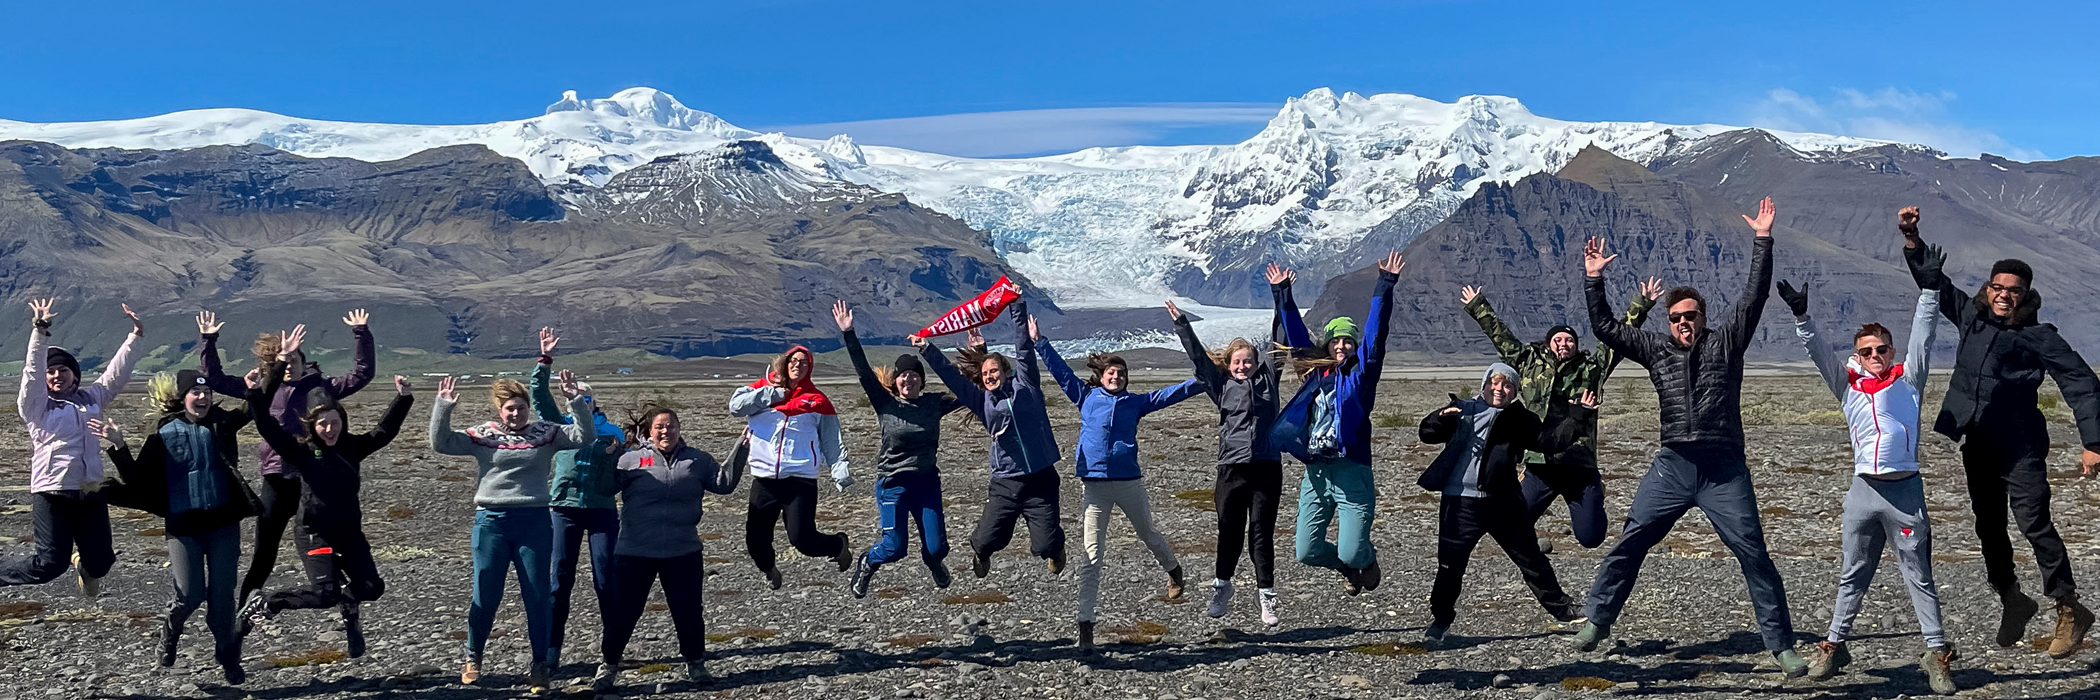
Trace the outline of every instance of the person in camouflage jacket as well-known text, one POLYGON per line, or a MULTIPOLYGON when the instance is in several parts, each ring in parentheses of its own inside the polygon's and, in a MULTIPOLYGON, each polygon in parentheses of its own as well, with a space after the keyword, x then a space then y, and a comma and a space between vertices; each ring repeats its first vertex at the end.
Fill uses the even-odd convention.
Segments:
MULTIPOLYGON (((1578 420, 1577 441, 1565 451, 1549 456, 1527 450, 1521 487, 1530 520, 1535 523, 1558 497, 1567 502, 1575 538, 1584 548, 1595 548, 1603 542, 1609 524, 1603 509, 1602 485, 1595 458, 1596 411, 1575 412, 1569 409, 1587 393, 1596 393, 1622 358, 1607 346, 1591 352, 1580 350, 1578 333, 1567 325, 1553 327, 1542 342, 1524 343, 1499 319, 1479 287, 1462 287, 1461 298, 1467 311, 1494 344, 1502 362, 1518 369, 1522 391, 1521 402, 1536 409, 1549 430, 1565 420, 1578 420)), ((1663 289, 1659 279, 1649 277, 1629 306, 1624 320, 1630 326, 1641 327, 1663 289)))

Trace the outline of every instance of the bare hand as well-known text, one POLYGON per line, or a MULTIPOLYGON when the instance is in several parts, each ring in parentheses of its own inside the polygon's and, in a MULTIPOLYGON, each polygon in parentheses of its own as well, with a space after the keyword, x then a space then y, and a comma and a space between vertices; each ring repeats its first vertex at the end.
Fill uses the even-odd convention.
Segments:
POLYGON ((1915 237, 1919 235, 1918 225, 1921 218, 1921 209, 1916 206, 1909 206, 1901 209, 1898 214, 1898 223, 1899 231, 1908 237, 1915 237))
POLYGON ((343 319, 344 323, 354 328, 368 325, 369 315, 365 309, 356 309, 349 312, 343 319))
POLYGON ((1405 265, 1403 256, 1397 251, 1389 253, 1378 265, 1379 269, 1383 272, 1397 275, 1403 270, 1405 265))
POLYGON ((2082 455, 2081 462, 2081 468, 2083 476, 2090 478, 2100 475, 2100 454, 2090 450, 2085 450, 2082 455))
POLYGON ((281 350, 278 357, 279 361, 289 362, 292 355, 298 351, 302 345, 305 333, 303 324, 299 324, 288 333, 280 333, 281 350))
POLYGON ((143 337, 143 324, 140 316, 136 313, 126 304, 121 304, 123 313, 129 317, 133 325, 132 335, 143 337))
POLYGON ((393 379, 395 387, 399 396, 412 396, 412 390, 409 381, 405 376, 399 375, 395 375, 393 379))
POLYGON ((1599 404, 1598 396, 1594 390, 1585 390, 1583 394, 1577 399, 1570 402, 1588 409, 1595 409, 1599 404))
POLYGON ((582 395, 581 389, 578 381, 571 371, 564 369, 559 372, 559 378, 560 390, 565 398, 572 400, 582 395))
POLYGON ((256 390, 262 388, 263 382, 260 369, 250 369, 243 377, 246 387, 250 390, 256 390))
POLYGON ((1757 217, 1753 218, 1747 215, 1742 216, 1745 221, 1753 230, 1756 237, 1770 237, 1776 210, 1770 197, 1766 197, 1760 202, 1757 217))
POLYGON ((46 298, 42 299, 33 299, 29 301, 29 306, 32 312, 32 321, 39 325, 48 325, 54 317, 52 307, 55 302, 55 298, 46 298))
POLYGON ((1266 266, 1265 276, 1269 284, 1276 285, 1293 282, 1295 278, 1295 272, 1272 262, 1266 266))
POLYGON ((1028 319, 1028 330, 1031 342, 1040 342, 1042 338, 1036 318, 1031 314, 1028 319))
POLYGON ((1450 406, 1438 412, 1438 415, 1443 416, 1453 415, 1459 413, 1462 409, 1456 406, 1450 406))
POLYGON ((195 318, 200 335, 212 335, 218 333, 224 324, 217 321, 214 313, 207 310, 199 312, 195 318))
POLYGON ((551 327, 542 327, 539 332, 539 344, 540 354, 544 356, 551 356, 559 341, 551 327))
POLYGON ((982 333, 976 328, 967 329, 966 339, 970 347, 984 347, 986 343, 982 333))
POLYGON ((1657 277, 1650 277, 1641 283, 1639 289, 1639 293, 1644 297, 1652 301, 1657 300, 1664 294, 1664 288, 1661 280, 1657 277))
POLYGON ((854 322, 854 313, 844 300, 837 300, 832 310, 833 317, 840 331, 845 332, 853 330, 854 322))
POLYGON ((923 337, 916 335, 911 335, 906 338, 912 347, 917 348, 923 348, 928 345, 928 341, 923 337))
POLYGON ((122 444, 122 437, 121 430, 115 425, 97 418, 88 420, 86 427, 88 434, 99 437, 113 444, 122 444))
POLYGON ((1479 298, 1482 292, 1482 288, 1477 286, 1463 286, 1461 289, 1461 298, 1462 304, 1470 305, 1475 299, 1479 298))
POLYGON ((1165 307, 1173 320, 1178 321, 1182 320, 1183 316, 1176 305, 1171 299, 1165 302, 1165 307))
POLYGON ((1601 238, 1591 238, 1585 244, 1583 261, 1587 277, 1601 277, 1603 272, 1609 264, 1617 258, 1617 253, 1609 256, 1604 255, 1605 247, 1601 238))
POLYGON ((447 402, 457 402, 456 385, 456 377, 448 376, 440 378, 438 393, 437 395, 439 400, 447 402))

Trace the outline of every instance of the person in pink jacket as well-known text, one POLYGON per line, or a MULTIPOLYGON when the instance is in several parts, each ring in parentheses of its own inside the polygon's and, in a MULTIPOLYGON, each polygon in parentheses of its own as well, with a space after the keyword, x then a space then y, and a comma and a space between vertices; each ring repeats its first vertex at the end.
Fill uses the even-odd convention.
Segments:
POLYGON ((81 386, 79 361, 66 349, 48 345, 55 298, 31 301, 33 328, 29 338, 17 408, 29 432, 32 447, 31 478, 34 554, 0 557, 0 586, 31 585, 53 581, 71 566, 78 568, 80 591, 89 598, 99 594, 99 579, 108 573, 115 559, 106 503, 99 492, 105 473, 97 435, 89 433, 88 423, 101 417, 104 406, 124 389, 131 375, 136 341, 143 335, 143 323, 126 305, 124 309, 134 327, 94 384, 81 386))

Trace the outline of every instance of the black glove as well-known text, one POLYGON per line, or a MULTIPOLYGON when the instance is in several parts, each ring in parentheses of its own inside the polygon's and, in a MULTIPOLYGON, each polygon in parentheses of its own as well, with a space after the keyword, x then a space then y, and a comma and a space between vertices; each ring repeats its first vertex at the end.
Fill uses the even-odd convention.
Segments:
POLYGON ((1809 300, 1805 289, 1796 289, 1786 281, 1782 280, 1778 284, 1778 294, 1790 308, 1793 314, 1798 318, 1807 316, 1809 300))
POLYGON ((1918 248, 1908 251, 1912 258, 1909 266, 1915 282, 1921 289, 1935 288, 1942 275, 1942 267, 1945 259, 1943 251, 1938 245, 1921 244, 1918 248))

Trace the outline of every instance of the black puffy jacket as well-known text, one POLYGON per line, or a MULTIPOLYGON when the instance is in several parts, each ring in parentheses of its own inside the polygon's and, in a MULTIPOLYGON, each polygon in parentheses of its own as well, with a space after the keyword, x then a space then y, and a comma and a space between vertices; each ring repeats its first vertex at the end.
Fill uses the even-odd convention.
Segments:
MULTIPOLYGON (((1566 412, 1570 419, 1559 421, 1552 427, 1545 426, 1540 418, 1520 402, 1513 402, 1496 417, 1482 446, 1480 490, 1490 496, 1518 494, 1518 465, 1523 463, 1526 451, 1542 452, 1553 458, 1576 446, 1579 439, 1589 434, 1583 427, 1594 423, 1595 410, 1572 404, 1566 412)), ((1472 413, 1464 410, 1468 402, 1453 395, 1449 403, 1424 417, 1418 427, 1418 437, 1424 444, 1445 444, 1445 448, 1418 479, 1417 485, 1430 492, 1442 492, 1469 446, 1452 441, 1462 420, 1471 420, 1472 413), (1445 408, 1462 408, 1460 412, 1446 414, 1445 408)))
MULTIPOLYGON (((1745 442, 1739 403, 1746 350, 1755 336, 1763 308, 1770 295, 1773 239, 1761 236, 1754 241, 1748 287, 1722 326, 1701 328, 1691 347, 1679 346, 1668 334, 1667 324, 1662 332, 1643 331, 1624 324, 1611 309, 1601 276, 1585 278, 1585 291, 1592 329, 1600 342, 1648 369, 1659 398, 1661 443, 1665 445, 1700 444, 1740 448, 1745 442)), ((1710 308, 1706 320, 1714 320, 1710 308)))
POLYGON ((2042 297, 2030 288, 2010 318, 2000 318, 1991 313, 1983 289, 1972 295, 1963 293, 1936 267, 1925 267, 1922 247, 1905 250, 1905 257, 1914 277, 1939 293, 1941 311, 1959 330, 1959 343, 1952 376, 1934 430, 1956 440, 1973 431, 2003 440, 2047 443, 2046 419, 2038 406, 2038 392, 2044 373, 2053 376, 2076 419, 2081 441, 2087 450, 2100 451, 2100 381, 2082 357, 2063 339, 2054 325, 2037 322, 2042 297))

